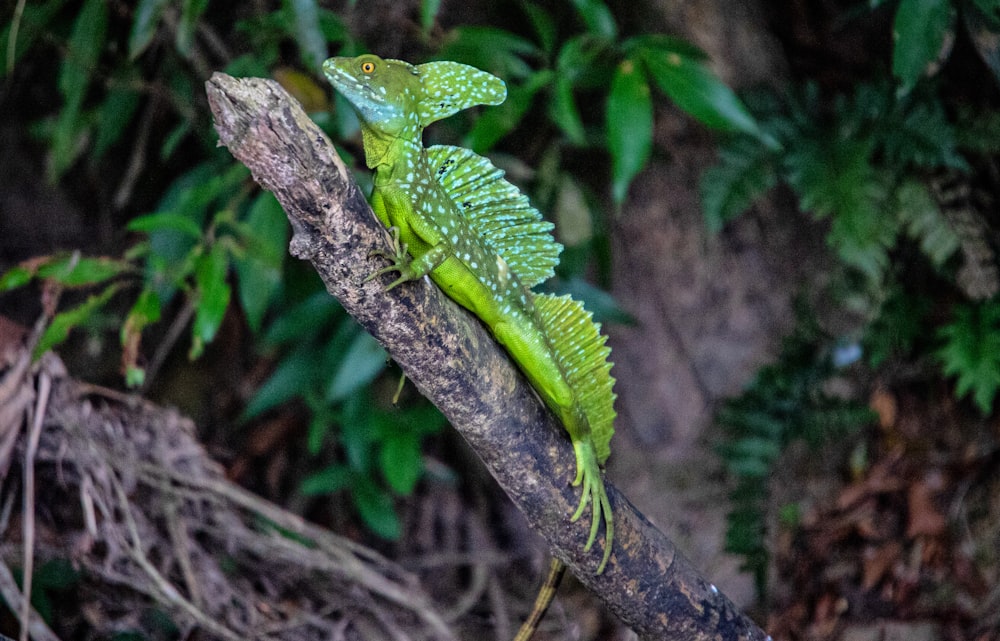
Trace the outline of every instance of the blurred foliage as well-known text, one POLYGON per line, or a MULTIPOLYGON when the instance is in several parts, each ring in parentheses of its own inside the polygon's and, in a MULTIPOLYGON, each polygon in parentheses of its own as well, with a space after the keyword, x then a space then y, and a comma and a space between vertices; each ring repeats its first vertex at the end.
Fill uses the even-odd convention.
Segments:
POLYGON ((992 300, 984 303, 957 305, 953 310, 953 320, 938 329, 942 344, 936 354, 940 360, 945 374, 957 377, 956 394, 961 397, 971 393, 975 403, 984 414, 990 413, 1000 382, 1000 301, 992 300))
POLYGON ((862 356, 868 368, 883 367, 901 359, 940 365, 930 376, 954 377, 956 397, 970 396, 981 414, 990 415, 1000 383, 1000 309, 995 223, 987 214, 996 202, 976 186, 982 182, 996 186, 994 157, 1000 149, 1000 113, 991 105, 980 106, 949 89, 952 78, 939 74, 963 23, 974 48, 996 77, 1000 77, 997 53, 1000 31, 1000 1, 902 0, 897 3, 893 28, 892 77, 856 83, 848 93, 824 96, 815 84, 747 97, 747 104, 761 131, 757 133, 738 132, 722 137, 718 163, 703 175, 701 187, 705 224, 716 233, 779 184, 791 189, 801 210, 824 222, 827 243, 838 261, 840 271, 831 275, 833 297, 827 304, 852 312, 860 321, 841 336, 823 337, 802 321, 776 364, 764 368, 744 394, 727 402, 716 417, 726 433, 720 452, 737 483, 727 536, 727 549, 742 555, 763 596, 768 558, 764 540, 767 481, 773 465, 791 439, 829 437, 867 421, 864 407, 822 395, 822 382, 834 372, 822 345, 841 343, 845 362, 862 356))
MULTIPOLYGON (((80 574, 69 559, 53 558, 42 563, 33 570, 31 585, 31 606, 48 624, 53 622, 56 609, 64 593, 75 588, 80 579, 80 574)), ((23 589, 23 572, 21 568, 14 567, 12 572, 18 586, 23 589)), ((21 603, 8 603, 0 596, 0 604, 4 605, 13 613, 19 611, 21 603)))
POLYGON ((995 297, 1000 285, 989 223, 978 208, 971 188, 982 154, 1000 150, 1000 135, 984 140, 985 122, 1000 121, 1000 112, 987 112, 953 119, 935 86, 929 82, 903 93, 893 83, 859 84, 853 96, 836 96, 829 110, 813 84, 792 97, 763 96, 749 102, 764 130, 780 142, 780 149, 770 149, 743 135, 723 141, 719 164, 704 173, 702 188, 706 225, 715 232, 779 183, 787 185, 798 197, 800 209, 828 222, 826 240, 843 267, 841 301, 866 321, 860 331, 870 364, 876 367, 892 355, 886 337, 897 335, 897 355, 907 355, 909 340, 925 329, 915 327, 917 317, 896 314, 901 309, 955 304, 957 317, 937 334, 943 346, 924 348, 953 357, 943 360, 943 375, 958 377, 957 396, 972 392, 977 406, 985 415, 991 412, 996 390, 995 378, 985 364, 954 358, 971 328, 961 309, 995 297), (957 292, 931 288, 910 295, 933 298, 932 303, 900 299, 899 278, 916 270, 953 285, 957 292), (953 303, 956 294, 965 295, 970 303, 953 303), (975 148, 963 144, 975 139, 975 148), (905 250, 910 242, 917 252, 905 250))
MULTIPOLYGON (((743 557, 743 570, 752 572, 759 596, 765 594, 769 556, 766 541, 769 496, 768 481, 780 457, 790 443, 803 439, 813 447, 847 435, 873 419, 873 413, 865 404, 831 395, 826 390, 829 381, 837 375, 832 339, 821 332, 815 322, 802 313, 795 333, 787 339, 776 362, 761 369, 753 381, 740 396, 726 401, 716 414, 716 420, 723 430, 723 437, 717 449, 736 484, 730 496, 732 504, 727 516, 726 549, 743 557)), ((781 506, 782 517, 787 521, 794 510, 791 506, 781 506)))
POLYGON ((465 26, 453 29, 434 58, 460 61, 496 73, 508 82, 508 97, 504 104, 483 114, 466 137, 465 144, 481 153, 491 149, 499 140, 537 113, 531 109, 534 103, 542 102, 546 119, 559 133, 541 154, 559 154, 561 149, 597 148, 611 157, 611 197, 620 207, 635 176, 648 164, 652 148, 653 118, 652 85, 658 87, 682 109, 705 126, 721 131, 741 131, 753 136, 763 135, 739 98, 708 69, 702 52, 686 41, 660 34, 643 34, 625 38, 609 8, 598 0, 574 0, 572 4, 583 30, 566 34, 553 14, 540 3, 526 2, 520 4, 534 32, 528 37, 493 27, 465 26), (604 104, 603 113, 579 106, 604 104))
MULTIPOLYGON (((40 256, 10 268, 0 278, 0 292, 40 280, 49 291, 61 293, 68 306, 55 312, 35 350, 35 357, 63 342, 74 328, 93 324, 98 314, 127 309, 120 323, 121 369, 128 386, 146 389, 186 328, 189 359, 200 358, 237 301, 245 325, 260 338, 261 356, 275 360, 274 370, 243 414, 245 422, 296 399, 313 409, 308 450, 327 461, 349 447, 339 428, 346 419, 356 422, 357 406, 348 414, 344 403, 356 397, 369 398, 365 387, 385 369, 385 354, 327 295, 316 277, 286 266, 288 227, 284 213, 271 194, 258 191, 247 170, 216 145, 200 84, 216 67, 234 75, 274 75, 311 110, 329 110, 328 90, 314 79, 331 43, 350 53, 355 45, 339 17, 311 0, 287 0, 268 13, 238 12, 240 19, 222 27, 211 20, 208 0, 142 0, 129 15, 117 15, 104 0, 50 1, 23 3, 13 22, 4 27, 3 42, 10 43, 5 74, 12 74, 33 49, 56 45, 63 55, 53 57, 61 105, 52 115, 42 115, 35 130, 48 146, 48 180, 67 180, 76 167, 103 168, 112 154, 131 155, 133 169, 144 171, 143 157, 152 157, 153 170, 182 154, 185 169, 162 183, 167 185, 152 212, 130 217, 123 231, 131 233, 129 246, 120 257, 85 257, 75 253, 40 256), (142 338, 159 323, 170 324, 156 350, 145 349, 142 338), (230 52, 221 29, 226 28, 245 50, 230 52), (163 136, 145 135, 154 119, 163 136)), ((327 491, 347 489, 361 518, 380 535, 394 537, 400 531, 391 513, 392 495, 408 493, 422 470, 419 443, 444 423, 438 414, 429 416, 425 403, 400 411, 402 424, 420 423, 406 440, 386 430, 369 439, 380 466, 348 455, 352 482, 327 491)), ((351 136, 354 121, 317 118, 336 137, 351 136)))
MULTIPOLYGON (((927 355, 983 413, 991 412, 999 384, 997 282, 993 230, 972 187, 981 166, 1000 147, 1000 114, 950 101, 938 73, 963 33, 994 75, 1000 76, 998 0, 901 0, 895 4, 892 80, 871 81, 833 98, 809 83, 784 95, 760 94, 741 100, 710 71, 703 53, 683 40, 662 34, 626 34, 611 8, 600 0, 572 0, 567 3, 511 2, 527 33, 486 25, 437 26, 441 0, 420 0, 412 29, 429 58, 461 61, 492 72, 508 82, 508 100, 499 107, 463 113, 428 132, 491 155, 517 183, 530 185, 534 202, 555 220, 564 251, 557 287, 582 299, 604 320, 629 320, 608 295, 581 277, 593 267, 606 278, 610 260, 605 201, 620 209, 633 182, 652 157, 656 102, 661 94, 722 137, 719 164, 704 175, 702 188, 706 225, 716 232, 779 183, 792 188, 802 209, 825 223, 829 245, 842 265, 842 303, 867 319, 854 340, 874 368, 895 358, 927 355), (905 282, 914 270, 955 286, 943 292, 905 282)), ((53 313, 35 355, 57 346, 74 331, 125 305, 119 331, 126 384, 145 390, 186 329, 188 357, 199 358, 228 315, 246 323, 273 368, 243 412, 243 421, 257 420, 293 401, 309 409, 308 449, 318 460, 300 489, 309 495, 346 491, 359 517, 375 532, 390 539, 401 534, 393 499, 411 492, 424 471, 421 442, 443 426, 442 416, 422 402, 391 409, 376 388, 386 374, 384 351, 326 294, 316 276, 287 262, 287 223, 272 195, 258 192, 246 170, 218 148, 200 87, 213 70, 276 78, 345 151, 357 148, 358 120, 342 98, 332 95, 318 72, 328 54, 353 55, 365 50, 340 17, 312 0, 290 0, 223 9, 207 0, 143 0, 119 6, 99 0, 21 0, 0 33, 6 55, 2 78, 12 83, 26 61, 60 104, 39 113, 31 132, 47 146, 47 180, 68 182, 84 171, 114 184, 114 207, 127 215, 128 248, 113 256, 49 255, 10 267, 0 278, 0 293, 38 281, 68 302, 53 313), (142 211, 133 207, 140 175, 165 188, 142 211), (142 341, 166 325, 154 350, 142 341)), ((763 525, 767 474, 788 443, 799 438, 817 441, 868 420, 862 407, 824 394, 824 382, 836 374, 830 338, 803 322, 776 364, 763 369, 744 395, 727 403, 718 416, 728 435, 720 450, 737 482, 727 544, 745 557, 760 584, 766 579, 763 525)))
MULTIPOLYGON (((941 87, 946 79, 934 78, 918 82, 896 69, 896 82, 859 83, 851 94, 824 98, 814 84, 784 97, 769 93, 747 100, 763 131, 779 143, 772 149, 743 134, 724 139, 718 164, 705 173, 701 184, 706 225, 714 232, 743 212, 778 183, 786 185, 797 195, 800 209, 827 223, 826 240, 843 267, 841 302, 866 320, 859 334, 876 333, 861 342, 870 346, 869 363, 877 366, 889 356, 885 339, 891 329, 903 337, 915 333, 913 321, 894 314, 900 308, 924 307, 925 301, 901 301, 898 280, 908 273, 931 273, 936 280, 953 284, 951 291, 933 287, 911 293, 917 297, 931 296, 934 307, 955 306, 955 319, 937 332, 941 347, 924 346, 942 357, 944 376, 957 376, 957 396, 972 392, 977 406, 985 415, 991 412, 997 386, 988 366, 954 356, 963 351, 961 342, 970 340, 969 331, 982 340, 984 326, 972 327, 965 309, 996 298, 1000 283, 990 218, 983 214, 994 204, 973 186, 992 171, 992 155, 1000 150, 1000 113, 994 109, 955 108, 941 87), (969 299, 968 303, 954 301, 956 295, 969 299)), ((899 51, 917 45, 899 37, 894 56, 914 56, 899 51)))

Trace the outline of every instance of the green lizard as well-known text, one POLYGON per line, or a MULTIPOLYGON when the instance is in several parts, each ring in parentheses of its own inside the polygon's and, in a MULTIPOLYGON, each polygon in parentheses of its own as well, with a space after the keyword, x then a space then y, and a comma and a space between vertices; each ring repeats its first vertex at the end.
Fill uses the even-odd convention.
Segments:
MULTIPOLYGON (((365 55, 354 58, 332 58, 323 63, 324 72, 335 88, 350 101, 360 117, 367 166, 374 170, 373 211, 394 236, 393 264, 374 272, 370 278, 397 271, 399 275, 386 289, 428 275, 451 298, 477 315, 513 358, 545 403, 560 419, 572 441, 576 459, 575 486, 582 486, 582 497, 570 520, 577 521, 591 503, 592 516, 586 550, 594 545, 602 519, 606 529, 604 551, 597 572, 602 573, 611 555, 614 532, 612 511, 600 471, 609 456, 615 411, 609 347, 588 312, 572 298, 533 293, 530 288, 552 276, 562 247, 551 237, 552 224, 544 220, 518 189, 503 179, 503 172, 470 150, 448 146, 422 147, 422 130, 429 124, 477 104, 496 105, 506 100, 506 86, 501 79, 469 66, 445 61, 417 65, 365 55)), ((554 562, 547 587, 563 564, 554 562)))

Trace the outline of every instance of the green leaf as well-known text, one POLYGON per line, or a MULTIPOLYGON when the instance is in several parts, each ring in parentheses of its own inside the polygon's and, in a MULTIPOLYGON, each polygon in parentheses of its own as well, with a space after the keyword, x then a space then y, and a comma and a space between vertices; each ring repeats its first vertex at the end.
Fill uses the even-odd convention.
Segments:
POLYGON ((201 16, 208 5, 208 0, 182 0, 181 13, 175 36, 175 48, 179 54, 186 58, 190 56, 191 49, 194 39, 194 34, 197 28, 201 16))
POLYGON ((162 161, 166 161, 170 159, 176 149, 192 131, 191 121, 185 120, 178 123, 165 137, 160 149, 159 156, 162 161))
POLYGON ((956 15, 955 10, 950 0, 901 0, 896 12, 893 28, 894 47, 892 65, 893 73, 899 82, 903 91, 909 91, 938 58, 949 32, 953 31, 956 15))
POLYGON ((57 314, 43 333, 33 351, 33 359, 37 360, 42 355, 66 340, 71 330, 90 319, 96 311, 103 307, 118 290, 121 286, 114 284, 104 289, 100 294, 91 296, 83 303, 75 307, 57 314))
POLYGON ((145 328, 160 320, 161 306, 160 298, 152 289, 144 289, 139 294, 125 318, 125 322, 122 327, 122 341, 124 345, 126 332, 140 332, 145 328))
POLYGON ((866 91, 863 85, 858 91, 856 100, 859 104, 853 108, 860 112, 873 108, 882 110, 873 124, 872 136, 884 146, 886 159, 890 166, 904 167, 910 165, 934 170, 943 166, 967 170, 969 165, 957 149, 957 140, 955 128, 940 99, 928 92, 913 92, 899 100, 893 100, 891 106, 867 105, 862 97, 866 91))
POLYGON ((141 216, 133 219, 126 225, 126 229, 130 231, 151 233, 159 231, 179 231, 196 240, 200 240, 202 236, 202 228, 187 215, 171 212, 161 212, 141 216))
POLYGON ((329 327, 335 318, 343 315, 342 307, 325 290, 321 290, 285 310, 270 324, 262 341, 270 347, 287 343, 300 344, 313 340, 323 331, 329 327))
POLYGON ((407 433, 398 433, 383 442, 380 452, 379 461, 383 475, 390 486, 398 495, 410 495, 423 470, 423 462, 419 439, 415 434, 407 433))
POLYGON ((98 111, 97 124, 97 133, 92 153, 95 158, 100 158, 119 140, 130 124, 139 104, 139 93, 134 89, 123 84, 126 80, 125 76, 120 76, 108 92, 98 111))
POLYGON ((375 478, 377 471, 373 468, 378 454, 376 445, 394 425, 397 418, 372 410, 372 402, 367 394, 358 394, 344 400, 339 443, 351 468, 362 473, 369 478, 375 478))
POLYGON ((440 10, 441 0, 421 0, 420 5, 420 20, 422 32, 426 38, 429 35, 434 25, 436 19, 440 10))
POLYGON ((550 83, 554 76, 551 70, 543 70, 533 75, 522 85, 508 85, 507 99, 499 106, 488 109, 478 119, 463 143, 482 155, 517 126, 527 111, 539 90, 550 83))
POLYGON ((615 40, 617 34, 617 25, 609 8, 600 0, 571 0, 589 31, 609 41, 615 40))
POLYGON ((58 88, 64 100, 53 134, 51 145, 51 160, 48 172, 50 180, 56 180, 71 166, 82 150, 82 141, 88 127, 82 118, 83 105, 93 72, 97 69, 99 58, 104 46, 107 26, 106 0, 86 0, 76 17, 67 50, 59 69, 58 88))
POLYGON ((350 469, 341 464, 333 464, 303 479, 300 489, 301 493, 307 496, 312 496, 332 494, 345 488, 351 484, 353 475, 350 469))
POLYGON ((726 464, 728 471, 735 476, 762 479, 770 475, 771 469, 770 462, 755 458, 736 458, 726 464))
POLYGON ((79 94, 78 99, 65 104, 58 114, 51 138, 50 156, 47 168, 47 177, 50 182, 55 182, 72 166, 83 150, 87 132, 87 125, 81 115, 82 111, 82 94, 79 94))
POLYGON ((586 142, 586 136, 582 120, 574 99, 572 84, 562 76, 558 76, 554 86, 552 95, 548 107, 549 116, 560 128, 572 144, 582 147, 586 142))
POLYGON ((231 290, 226 281, 229 263, 226 248, 220 243, 216 243, 207 254, 203 254, 198 260, 195 267, 196 299, 195 317, 192 328, 193 343, 190 358, 197 358, 205 345, 213 340, 223 319, 230 300, 231 290))
POLYGON ((131 269, 129 264, 109 258, 91 258, 69 255, 44 264, 38 268, 38 274, 39 278, 49 278, 61 284, 72 287, 96 284, 117 276, 131 269))
POLYGON ((555 22, 550 13, 543 8, 532 2, 521 3, 521 7, 526 14, 536 34, 544 52, 550 56, 554 51, 557 35, 557 28, 555 22))
POLYGON ((128 47, 130 60, 134 61, 148 48, 156 33, 164 9, 168 4, 170 0, 139 0, 135 10, 129 37, 128 47))
POLYGON ((630 38, 621 43, 621 49, 627 56, 644 56, 646 52, 661 53, 674 53, 693 60, 704 61, 709 58, 705 52, 693 44, 681 38, 664 34, 641 34, 630 38))
POLYGON ((561 45, 556 62, 555 83, 565 83, 575 88, 592 88, 606 91, 615 63, 608 64, 610 55, 608 44, 590 34, 585 33, 568 39, 561 45))
POLYGON ((338 421, 339 415, 330 405, 318 399, 318 395, 311 392, 307 394, 306 402, 312 414, 307 431, 307 451, 314 456, 319 455, 327 435, 338 421))
POLYGON ((737 440, 720 447, 720 451, 729 461, 761 462, 768 466, 781 455, 781 443, 769 438, 754 436, 737 440))
POLYGON ((247 421, 278 405, 300 397, 313 386, 320 374, 314 346, 310 344, 302 344, 295 350, 281 359, 271 376, 258 388, 244 410, 241 419, 247 421))
POLYGON ((281 285, 283 259, 288 236, 288 225, 284 212, 271 193, 261 192, 250 207, 245 222, 239 225, 247 250, 233 261, 237 276, 238 295, 249 325, 254 332, 259 332, 264 314, 281 285))
POLYGON ((350 41, 351 33, 339 15, 333 11, 321 8, 319 11, 319 24, 322 35, 326 43, 336 43, 345 42, 349 45, 353 46, 350 41))
POLYGON ((356 335, 345 352, 342 354, 338 369, 332 378, 326 392, 327 401, 334 403, 344 399, 372 381, 385 367, 387 355, 385 351, 371 335, 363 331, 357 331, 356 335))
POLYGON ((153 289, 144 288, 132 306, 120 330, 120 341, 123 348, 123 364, 126 371, 126 378, 138 385, 144 380, 144 372, 138 364, 139 358, 139 347, 142 331, 148 326, 159 321, 161 314, 161 299, 153 289))
POLYGON ((322 64, 328 56, 326 40, 320 27, 319 10, 316 0, 286 0, 294 16, 294 34, 295 40, 302 52, 302 56, 308 67, 317 72, 322 68, 322 64))
POLYGON ((142 331, 142 329, 160 320, 160 298, 152 289, 144 289, 135 300, 128 314, 125 318, 125 326, 130 327, 136 331, 142 331))
POLYGON ((618 67, 613 78, 607 104, 606 119, 608 146, 612 162, 612 192, 615 203, 620 204, 625 200, 630 183, 648 161, 652 147, 653 111, 649 87, 639 67, 631 60, 625 60, 618 67))
POLYGON ((67 590, 73 587, 79 582, 81 575, 74 567, 73 563, 67 559, 54 558, 42 563, 35 571, 33 575, 34 583, 36 587, 52 590, 67 590))
POLYGON ((698 59, 689 55, 684 51, 650 47, 642 49, 642 59, 659 88, 666 94, 683 110, 707 127, 723 131, 743 132, 756 137, 772 147, 777 144, 762 133, 756 121, 733 91, 727 86, 698 59))
POLYGON ((945 376, 956 376, 956 396, 960 398, 971 393, 976 405, 985 416, 991 412, 997 391, 1000 387, 1000 302, 993 301, 976 305, 969 304, 959 305, 954 309, 952 322, 939 329, 938 336, 943 343, 936 355, 942 364, 945 376))
POLYGON ((26 267, 21 265, 17 265, 4 272, 0 279, 0 292, 4 292, 21 287, 29 283, 34 277, 37 269, 26 267))
POLYGON ((375 533, 381 537, 390 540, 397 540, 401 535, 401 525, 393 504, 392 497, 384 490, 378 487, 369 477, 362 476, 357 478, 352 493, 355 506, 367 526, 375 533))
POLYGON ((401 426, 407 433, 422 436, 438 433, 447 425, 447 421, 437 408, 428 402, 408 407, 405 413, 398 415, 394 413, 390 416, 391 422, 388 427, 388 433, 397 434, 401 426))
POLYGON ((44 2, 25 3, 19 20, 13 19, 0 30, 0 43, 6 44, 6 63, 0 73, 0 79, 12 72, 16 63, 34 44, 40 36, 49 32, 49 25, 67 0, 48 0, 44 2))
POLYGON ((529 40, 505 30, 490 27, 464 26, 455 29, 450 32, 444 45, 434 58, 438 60, 452 60, 471 65, 499 76, 510 82, 514 79, 526 79, 536 72, 524 59, 525 56, 533 57, 539 54, 538 48, 529 40))
POLYGON ((97 64, 104 45, 107 26, 106 0, 85 0, 75 20, 65 56, 60 67, 58 82, 59 91, 67 103, 82 104, 83 96, 90 82, 91 76, 97 68, 97 64))

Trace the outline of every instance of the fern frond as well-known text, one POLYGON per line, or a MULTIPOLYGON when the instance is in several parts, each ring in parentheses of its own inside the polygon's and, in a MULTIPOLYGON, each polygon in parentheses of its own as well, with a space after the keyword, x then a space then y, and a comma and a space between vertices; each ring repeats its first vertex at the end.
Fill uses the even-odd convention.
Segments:
POLYGON ((985 111, 966 109, 960 109, 957 115, 956 132, 956 144, 961 149, 985 155, 992 155, 1000 153, 1000 111, 992 110, 985 111))
POLYGON ((873 130, 873 134, 877 136, 890 166, 929 168, 947 167, 961 169, 969 167, 966 161, 958 151, 955 129, 939 99, 924 92, 912 92, 903 99, 896 101, 873 130))
POLYGON ((823 392, 823 385, 833 372, 831 363, 817 343, 817 329, 808 317, 800 320, 796 333, 787 339, 777 362, 761 369, 751 386, 739 397, 727 400, 716 414, 716 421, 723 429, 726 439, 716 447, 728 472, 737 478, 737 484, 730 496, 731 508, 727 515, 726 549, 742 556, 744 569, 753 573, 760 595, 765 591, 769 558, 765 538, 769 478, 785 447, 793 440, 803 438, 813 444, 838 436, 871 420, 871 413, 866 406, 847 400, 830 397, 823 392))
POLYGON ((941 361, 945 375, 957 377, 955 394, 962 398, 971 392, 974 402, 984 415, 990 412, 997 392, 1000 387, 1000 302, 993 301, 988 303, 959 305, 955 308, 953 321, 939 329, 938 336, 944 343, 937 353, 937 357, 941 361))
POLYGON ((786 158, 788 181, 799 195, 801 208, 820 218, 832 217, 827 241, 845 263, 857 269, 873 282, 879 282, 889 262, 888 251, 894 243, 898 228, 896 220, 886 214, 886 204, 889 192, 887 176, 871 165, 872 141, 867 139, 815 137, 804 139, 786 158))
POLYGON ((719 150, 719 163, 702 174, 700 187, 705 223, 711 233, 717 233, 729 221, 745 211, 759 198, 776 184, 778 179, 773 152, 754 138, 747 136, 739 136, 731 139, 719 150))
POLYGON ((889 289, 872 322, 866 327, 863 345, 869 364, 873 367, 877 367, 892 355, 905 355, 912 350, 916 341, 926 333, 926 317, 931 308, 931 302, 926 297, 910 295, 897 285, 889 289))
POLYGON ((956 283, 971 300, 986 300, 1000 291, 1000 272, 997 265, 997 257, 988 239, 989 228, 972 201, 972 190, 968 178, 955 172, 950 172, 934 177, 931 181, 931 190, 946 219, 956 234, 963 256, 963 263, 956 275, 956 283))
POLYGON ((936 267, 941 267, 960 248, 960 239, 927 188, 919 182, 911 179, 903 182, 895 191, 896 215, 910 237, 918 242, 920 249, 936 267))

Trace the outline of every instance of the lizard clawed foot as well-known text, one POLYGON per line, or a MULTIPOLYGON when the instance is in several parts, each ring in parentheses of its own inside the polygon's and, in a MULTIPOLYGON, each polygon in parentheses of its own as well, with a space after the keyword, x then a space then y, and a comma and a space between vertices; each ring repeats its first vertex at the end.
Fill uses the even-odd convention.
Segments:
POLYGON ((407 243, 401 243, 399 228, 394 225, 388 229, 392 237, 392 250, 387 250, 379 248, 371 250, 368 255, 369 257, 380 256, 392 261, 391 265, 379 269, 370 274, 363 282, 366 283, 386 273, 399 272, 400 277, 385 287, 386 292, 403 283, 418 278, 412 273, 411 264, 412 259, 407 252, 407 243))
POLYGON ((605 542, 602 560, 597 570, 597 574, 602 573, 610 557, 614 535, 613 515, 611 507, 592 445, 577 441, 574 445, 577 461, 577 473, 573 485, 582 487, 582 494, 580 502, 570 521, 574 522, 580 519, 588 504, 592 505, 592 517, 589 535, 584 549, 589 551, 596 540, 602 518, 605 523, 605 542))

